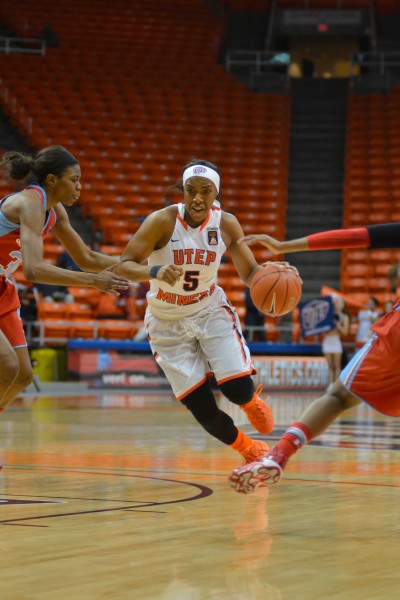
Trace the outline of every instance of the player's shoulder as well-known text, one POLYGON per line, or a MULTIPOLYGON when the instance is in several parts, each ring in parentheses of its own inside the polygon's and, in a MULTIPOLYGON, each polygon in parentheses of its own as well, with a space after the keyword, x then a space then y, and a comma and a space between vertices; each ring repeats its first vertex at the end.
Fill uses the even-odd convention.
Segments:
POLYGON ((178 213, 178 209, 177 204, 173 205, 162 208, 154 211, 147 216, 143 218, 141 230, 145 231, 149 228, 155 227, 160 231, 175 225, 176 219, 178 213))
POLYGON ((221 210, 221 227, 229 229, 233 227, 237 227, 239 224, 237 217, 233 214, 229 212, 221 210))
POLYGON ((178 209, 177 205, 173 205, 154 211, 147 216, 143 219, 143 223, 147 222, 150 226, 155 223, 159 225, 167 225, 175 222, 178 213, 178 209))

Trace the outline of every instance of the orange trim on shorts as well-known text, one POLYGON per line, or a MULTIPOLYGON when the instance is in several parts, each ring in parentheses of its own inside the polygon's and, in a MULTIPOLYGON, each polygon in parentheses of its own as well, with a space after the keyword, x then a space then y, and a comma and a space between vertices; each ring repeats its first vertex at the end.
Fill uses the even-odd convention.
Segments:
POLYGON ((230 307, 224 306, 223 307, 229 315, 231 317, 236 335, 237 339, 239 343, 244 361, 248 360, 247 359, 246 353, 244 347, 245 349, 245 346, 243 340, 238 331, 236 324, 235 316, 230 307))
POLYGON ((177 395, 176 398, 177 400, 181 400, 205 383, 207 380, 209 378, 213 375, 211 374, 207 374, 203 379, 179 397, 177 395))
POLYGON ((218 385, 219 385, 228 381, 234 380, 234 379, 245 376, 246 375, 254 375, 258 372, 256 370, 252 365, 252 369, 249 371, 243 372, 236 375, 231 376, 226 378, 222 380, 217 381, 218 385))

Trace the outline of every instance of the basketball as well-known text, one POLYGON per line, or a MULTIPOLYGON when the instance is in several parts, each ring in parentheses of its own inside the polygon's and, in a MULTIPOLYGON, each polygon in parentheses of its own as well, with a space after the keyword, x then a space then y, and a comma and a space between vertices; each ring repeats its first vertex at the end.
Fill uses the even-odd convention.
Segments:
POLYGON ((280 264, 278 265, 271 263, 264 266, 255 273, 250 283, 250 294, 253 302, 260 311, 267 315, 275 317, 284 315, 292 311, 300 301, 302 293, 302 283, 300 277, 291 269, 280 264))

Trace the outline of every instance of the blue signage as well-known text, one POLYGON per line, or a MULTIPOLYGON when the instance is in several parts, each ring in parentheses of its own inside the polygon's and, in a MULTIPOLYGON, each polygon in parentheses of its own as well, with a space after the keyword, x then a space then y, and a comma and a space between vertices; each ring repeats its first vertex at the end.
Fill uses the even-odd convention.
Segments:
POLYGON ((327 296, 325 297, 320 297, 302 302, 298 305, 299 311, 299 317, 301 329, 301 336, 304 338, 332 330, 335 327, 333 319, 334 315, 334 308, 331 296, 327 296))

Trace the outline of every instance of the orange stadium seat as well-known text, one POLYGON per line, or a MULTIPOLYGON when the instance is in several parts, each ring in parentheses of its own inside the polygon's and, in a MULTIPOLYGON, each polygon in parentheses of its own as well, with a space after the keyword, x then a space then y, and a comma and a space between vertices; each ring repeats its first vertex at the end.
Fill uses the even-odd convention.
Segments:
MULTIPOLYGON (((397 129, 391 125, 399 113, 399 105, 397 101, 399 86, 384 94, 358 95, 354 93, 350 94, 348 104, 348 127, 344 195, 344 215, 343 226, 354 227, 396 220, 400 212, 400 194, 397 194, 398 184, 394 175, 394 168, 398 163, 393 149, 398 147, 397 129)), ((388 267, 399 259, 394 250, 364 251, 355 249, 342 252, 341 290, 377 295, 381 301, 388 293, 389 280, 385 277, 388 267)))
MULTIPOLYGON (((210 12, 203 0, 171 0, 179 9, 179 20, 162 0, 156 0, 150 18, 148 0, 121 0, 123 6, 134 7, 127 18, 105 2, 100 9, 90 2, 76 8, 48 0, 42 0, 46 16, 60 36, 60 48, 48 50, 45 56, 0 55, 2 83, 15 93, 4 108, 34 148, 63 142, 81 160, 83 188, 80 203, 84 217, 93 219, 96 230, 102 233, 106 254, 119 255, 139 226, 139 218, 161 207, 168 188, 179 179, 182 167, 193 156, 209 159, 220 166, 223 183, 223 208, 239 215, 245 231, 260 232, 267 230, 278 237, 284 237, 286 225, 287 182, 290 124, 290 98, 284 94, 254 94, 232 77, 216 59, 215 50, 224 38, 224 20, 210 12), (192 22, 201 22, 207 29, 210 43, 205 44, 201 32, 193 29, 192 22), (55 88, 51 74, 60 70, 62 64, 63 78, 55 88), (31 129, 26 126, 25 112, 33 119, 31 129), (141 61, 130 60, 131 53, 140 54, 141 61), (119 39, 111 48, 104 39, 119 39), (44 94, 47 103, 39 101, 44 94)), ((23 32, 27 23, 35 36, 43 25, 34 4, 23 0, 23 11, 14 11, 11 5, 2 6, 2 13, 16 33, 23 32)), ((270 0, 231 0, 247 10, 267 10, 270 0)), ((49 246, 48 260, 57 260, 56 247, 49 246)), ((74 292, 74 299, 81 301, 78 292, 74 292)))
POLYGON ((99 321, 98 336, 99 338, 110 339, 132 339, 137 332, 144 323, 138 321, 132 322, 124 320, 116 320, 111 320, 99 321))
POLYGON ((93 339, 97 337, 96 333, 98 326, 98 321, 94 320, 83 320, 75 319, 71 324, 69 328, 69 338, 76 338, 93 339))
POLYGON ((37 302, 37 315, 39 321, 43 320, 56 319, 58 320, 67 318, 67 310, 68 304, 62 303, 42 301, 37 302))
POLYGON ((82 320, 83 319, 90 319, 93 315, 93 308, 88 303, 76 302, 66 304, 66 318, 73 320, 74 319, 82 320))

